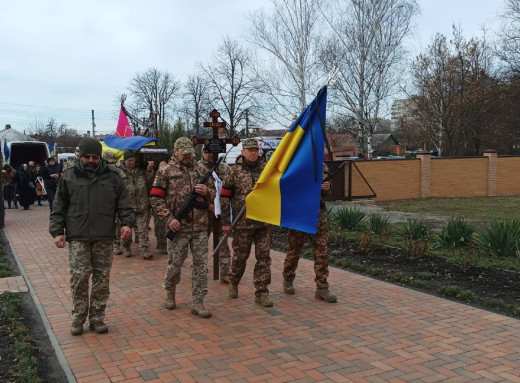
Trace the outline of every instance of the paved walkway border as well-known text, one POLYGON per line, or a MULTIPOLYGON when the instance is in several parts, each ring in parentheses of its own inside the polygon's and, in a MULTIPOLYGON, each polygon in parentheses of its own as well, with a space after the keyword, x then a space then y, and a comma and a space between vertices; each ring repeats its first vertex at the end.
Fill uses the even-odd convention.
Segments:
POLYGON ((17 253, 5 228, 3 228, 4 234, 9 243, 10 248, 17 265, 19 271, 22 277, 14 277, 17 278, 23 278, 23 279, 37 309, 49 339, 54 350, 58 361, 70 383, 76 383, 77 381, 63 353, 60 345, 53 331, 32 284, 19 258, 17 253))

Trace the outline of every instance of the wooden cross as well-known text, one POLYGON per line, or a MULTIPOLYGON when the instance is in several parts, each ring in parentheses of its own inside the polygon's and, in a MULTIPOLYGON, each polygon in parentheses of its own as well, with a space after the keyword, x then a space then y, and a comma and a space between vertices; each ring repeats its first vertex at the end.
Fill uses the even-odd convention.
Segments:
MULTIPOLYGON (((200 137, 193 136, 191 140, 194 146, 200 144, 204 144, 208 148, 210 153, 212 153, 214 164, 218 159, 218 153, 227 153, 226 146, 229 143, 236 147, 240 143, 240 139, 237 135, 232 138, 219 138, 218 132, 219 128, 226 128, 226 122, 218 120, 221 114, 214 108, 210 113, 211 121, 204 122, 203 126, 207 128, 212 128, 213 131, 212 138, 200 137)), ((219 236, 221 223, 220 217, 213 217, 213 250, 218 246, 220 240, 219 236)), ((218 251, 214 254, 213 263, 213 278, 218 281, 219 277, 219 254, 218 251)))

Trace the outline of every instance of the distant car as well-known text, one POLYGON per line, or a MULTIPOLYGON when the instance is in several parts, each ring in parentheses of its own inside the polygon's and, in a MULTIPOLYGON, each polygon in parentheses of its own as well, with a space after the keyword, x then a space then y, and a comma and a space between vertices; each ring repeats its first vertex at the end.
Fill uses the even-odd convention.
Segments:
POLYGON ((390 155, 386 158, 391 159, 403 159, 406 157, 395 155, 390 155))

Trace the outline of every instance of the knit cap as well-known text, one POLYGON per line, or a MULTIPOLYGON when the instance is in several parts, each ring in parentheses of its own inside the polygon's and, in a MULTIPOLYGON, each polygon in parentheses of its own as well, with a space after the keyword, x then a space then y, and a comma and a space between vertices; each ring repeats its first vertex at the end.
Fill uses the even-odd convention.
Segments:
POLYGON ((134 152, 132 151, 127 150, 126 152, 125 150, 124 156, 124 160, 126 160, 132 158, 136 158, 136 156, 134 152))
POLYGON ((81 156, 87 154, 96 154, 100 156, 101 156, 102 152, 102 146, 99 140, 89 137, 85 137, 80 140, 78 147, 79 147, 79 155, 81 156))

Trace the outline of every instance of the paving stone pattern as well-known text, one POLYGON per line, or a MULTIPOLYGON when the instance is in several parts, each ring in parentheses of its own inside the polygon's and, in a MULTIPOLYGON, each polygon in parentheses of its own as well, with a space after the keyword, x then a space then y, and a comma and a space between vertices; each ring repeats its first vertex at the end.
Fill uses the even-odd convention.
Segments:
MULTIPOLYGON (((488 312, 334 268, 330 276, 331 289, 338 295, 338 303, 330 304, 314 299, 313 262, 301 260, 295 283, 296 296, 283 295, 281 275, 284 254, 273 251, 271 295, 275 304, 271 309, 255 305, 252 278, 254 255, 250 257, 244 278, 239 287, 239 299, 228 299, 227 286, 213 280, 210 258, 209 293, 205 302, 213 316, 207 320, 190 315, 191 299, 190 263, 185 264, 177 296, 177 309, 169 311, 161 306, 166 295, 160 286, 168 257, 154 252, 154 261, 116 256, 111 275, 111 292, 106 319, 110 333, 98 335, 85 328, 83 336, 74 337, 69 334, 71 308, 67 249, 57 249, 48 233, 48 207, 26 210, 7 210, 5 220, 8 235, 45 315, 57 344, 77 382, 87 383, 116 382, 456 382, 520 382, 520 322, 515 319, 488 312)), ((151 249, 156 248, 152 229, 150 233, 151 249)), ((133 253, 138 254, 138 247, 134 245, 133 253)))

